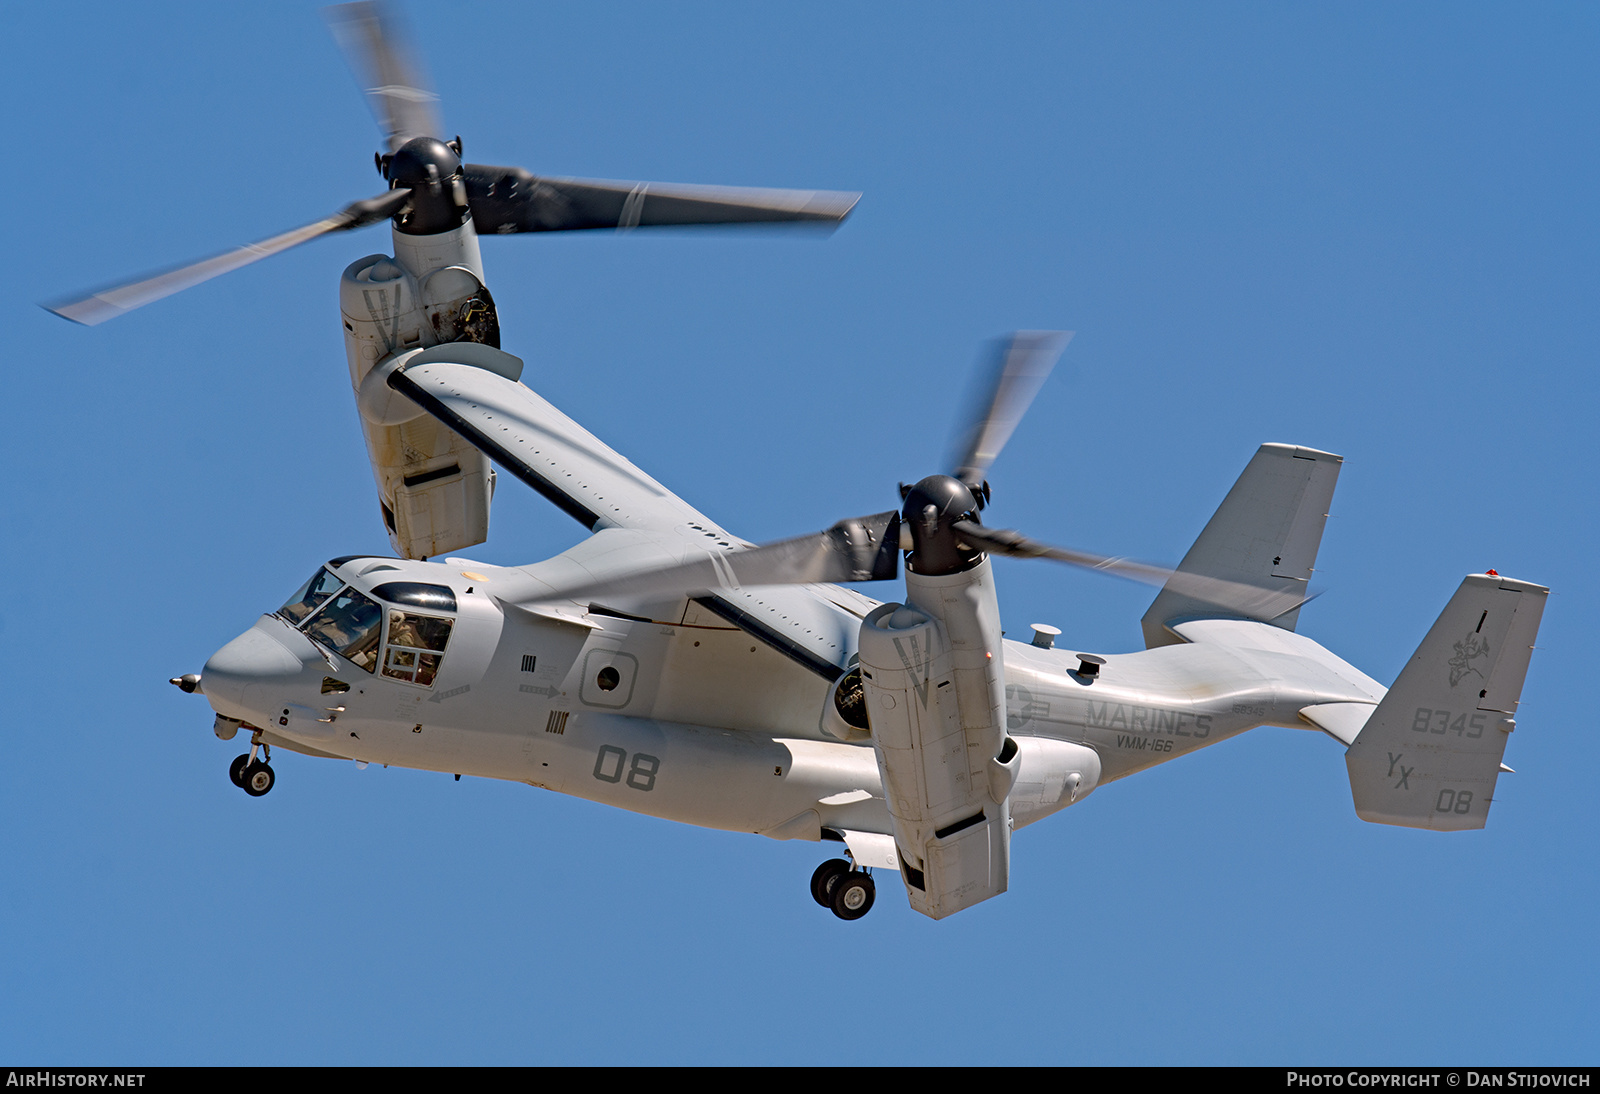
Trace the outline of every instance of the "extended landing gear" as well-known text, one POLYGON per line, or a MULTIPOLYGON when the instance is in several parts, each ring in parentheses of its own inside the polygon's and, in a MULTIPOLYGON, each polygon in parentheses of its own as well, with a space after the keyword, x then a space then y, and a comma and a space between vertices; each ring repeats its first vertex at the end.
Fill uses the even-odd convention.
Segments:
POLYGON ((826 908, 831 908, 831 898, 833 885, 851 869, 851 863, 843 859, 832 859, 821 863, 814 873, 811 880, 811 892, 814 899, 818 904, 826 908))
POLYGON ((818 904, 832 910, 840 919, 853 920, 863 917, 872 907, 875 897, 875 883, 867 872, 855 868, 849 860, 831 859, 821 864, 811 878, 811 894, 818 904))
POLYGON ((229 773, 231 781, 251 796, 257 797, 265 795, 273 788, 275 776, 270 764, 264 761, 270 759, 270 749, 265 744, 258 746, 264 750, 265 759, 260 761, 254 759, 257 746, 254 742, 250 753, 240 755, 230 764, 229 773))

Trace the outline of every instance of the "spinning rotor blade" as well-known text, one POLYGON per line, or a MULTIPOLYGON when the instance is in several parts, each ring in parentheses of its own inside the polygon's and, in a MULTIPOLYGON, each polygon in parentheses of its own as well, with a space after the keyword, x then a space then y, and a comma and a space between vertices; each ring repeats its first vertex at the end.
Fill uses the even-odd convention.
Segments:
POLYGON ((694 596, 725 588, 785 584, 835 583, 892 579, 898 574, 899 513, 891 511, 841 522, 822 532, 737 551, 707 555, 692 561, 624 577, 557 588, 537 598, 539 603, 567 599, 585 602, 595 597, 628 598, 653 595, 694 596))
POLYGON ((998 344, 993 378, 987 400, 975 407, 976 413, 963 435, 965 447, 951 475, 974 489, 981 487, 992 464, 1009 439, 1075 332, 1018 331, 998 344))
POLYGON ((846 217, 862 195, 848 192, 769 189, 534 176, 521 168, 466 164, 463 168, 475 229, 480 235, 569 230, 777 222, 811 222, 835 226, 846 217))
POLYGON ((987 528, 969 521, 958 521, 952 527, 968 544, 991 554, 1022 558, 1044 558, 1102 572, 1159 587, 1164 586, 1196 599, 1225 607, 1250 617, 1269 621, 1308 602, 1318 594, 1305 595, 1288 589, 1277 590, 1185 572, 1133 561, 1053 546, 1029 539, 1012 530, 987 528))
POLYGON ((80 324, 92 326, 220 275, 240 268, 331 232, 358 228, 392 217, 411 197, 409 189, 397 189, 351 204, 329 217, 260 242, 247 245, 217 256, 142 279, 101 290, 86 297, 45 305, 47 310, 80 324))
POLYGON ((441 137, 442 131, 435 104, 439 101, 414 54, 408 47, 402 24, 387 4, 370 1, 329 7, 325 14, 348 63, 367 96, 369 105, 392 153, 415 137, 441 137))

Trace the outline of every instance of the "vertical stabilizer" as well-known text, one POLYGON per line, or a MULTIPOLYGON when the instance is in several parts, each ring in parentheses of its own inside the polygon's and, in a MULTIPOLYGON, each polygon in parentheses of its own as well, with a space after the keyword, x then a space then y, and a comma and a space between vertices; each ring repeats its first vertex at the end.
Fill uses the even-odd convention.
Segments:
MULTIPOLYGON (((1265 444, 1261 446, 1177 569, 1180 573, 1204 576, 1276 593, 1291 592, 1303 598, 1312 572, 1343 457, 1324 452, 1283 444, 1265 444)), ((1162 590, 1142 619, 1147 648, 1179 642, 1165 625, 1178 618, 1216 616, 1256 619, 1293 631, 1297 623, 1298 607, 1268 620, 1258 615, 1259 607, 1202 601, 1167 587, 1162 590)))
POLYGON ((1529 583, 1488 574, 1467 576, 1345 755, 1355 807, 1359 817, 1370 822, 1439 830, 1479 829, 1484 826, 1549 589, 1529 583))

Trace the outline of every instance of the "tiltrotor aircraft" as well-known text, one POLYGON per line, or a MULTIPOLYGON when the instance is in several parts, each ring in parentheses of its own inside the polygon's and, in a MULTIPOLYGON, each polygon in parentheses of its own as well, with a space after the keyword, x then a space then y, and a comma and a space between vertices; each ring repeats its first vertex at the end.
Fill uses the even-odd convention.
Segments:
POLYGON ((271 749, 514 781, 717 830, 843 844, 812 876, 812 896, 843 919, 860 918, 874 903, 873 867, 897 871, 913 909, 940 919, 1007 890, 1012 832, 1080 801, 1102 785, 1264 724, 1319 729, 1343 744, 1356 811, 1364 820, 1443 831, 1484 827, 1548 590, 1490 572, 1467 576, 1390 689, 1296 632, 1342 458, 1293 445, 1263 444, 1175 571, 1053 547, 984 524, 989 469, 1067 341, 1065 334, 1019 333, 1001 345, 993 380, 950 469, 899 489, 899 507, 781 543, 755 547, 693 508, 521 383, 522 361, 503 350, 477 244, 480 233, 844 218, 856 195, 581 181, 462 163, 460 139, 443 142, 426 87, 380 8, 350 4, 333 16, 388 140, 378 164, 390 188, 310 227, 187 268, 51 308, 90 324, 326 232, 391 220, 394 254, 366 256, 345 269, 339 289, 349 370, 395 557, 341 556, 326 562, 288 600, 175 684, 210 701, 219 738, 250 735, 230 774, 248 795, 272 789, 271 749), (1146 651, 1105 656, 1056 647, 1054 629, 1035 624, 1032 643, 1003 639, 990 555, 1050 558, 1161 586, 1143 621, 1146 651), (570 551, 535 565, 505 568, 450 556, 485 540, 495 477, 490 460, 544 496, 591 533, 570 551), (876 603, 843 585, 896 577, 904 558, 905 603, 876 603))

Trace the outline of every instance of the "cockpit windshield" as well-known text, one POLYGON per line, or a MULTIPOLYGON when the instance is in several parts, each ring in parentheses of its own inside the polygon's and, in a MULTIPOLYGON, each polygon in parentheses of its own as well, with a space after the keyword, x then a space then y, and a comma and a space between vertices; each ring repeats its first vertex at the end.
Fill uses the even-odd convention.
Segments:
POLYGON ((318 570, 277 613, 291 624, 296 626, 321 605, 325 600, 342 586, 342 581, 324 568, 318 570))
POLYGON ((332 597, 304 628, 304 632, 313 639, 335 650, 369 673, 375 672, 385 612, 379 605, 354 589, 347 588, 332 597))
MULTIPOLYGON (((389 623, 388 646, 383 675, 427 687, 435 681, 454 621, 408 610, 389 609, 340 580, 325 566, 314 575, 277 614, 322 645, 340 653, 370 674, 376 671, 386 615, 389 623)), ((372 589, 373 595, 393 604, 454 612, 457 608, 456 596, 449 586, 415 582, 389 582, 372 589)))

